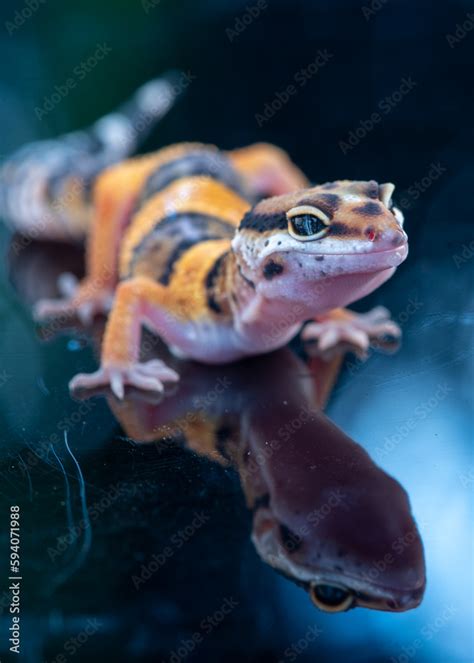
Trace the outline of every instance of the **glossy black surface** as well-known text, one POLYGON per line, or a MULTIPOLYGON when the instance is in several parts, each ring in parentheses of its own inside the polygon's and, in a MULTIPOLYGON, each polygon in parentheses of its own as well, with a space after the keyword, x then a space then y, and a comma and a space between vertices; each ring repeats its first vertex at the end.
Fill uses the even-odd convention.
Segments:
MULTIPOLYGON (((242 3, 153 7, 148 13, 132 3, 75 3, 74 9, 48 1, 20 29, 2 37, 2 154, 29 140, 80 127, 110 109, 142 81, 173 65, 192 70, 196 77, 182 102, 150 140, 149 148, 181 139, 204 139, 227 147, 265 139, 285 146, 314 181, 346 177, 395 181, 410 240, 410 255, 390 282, 355 307, 362 311, 381 303, 390 309, 404 331, 401 348, 394 356, 374 352, 364 364, 349 355, 332 393, 326 413, 348 436, 362 445, 376 464, 406 488, 424 546, 428 587, 420 608, 400 614, 359 609, 336 615, 318 613, 304 591, 262 562, 250 539, 252 520, 235 470, 178 445, 139 445, 118 423, 103 398, 81 403, 69 398, 66 382, 76 373, 97 366, 90 338, 86 334, 40 339, 29 314, 32 301, 49 293, 56 274, 64 269, 81 269, 81 257, 63 249, 28 246, 12 253, 10 235, 2 229, 3 267, 1 276, 0 381, 1 437, 0 570, 0 653, 7 660, 7 555, 9 507, 17 503, 22 509, 22 659, 29 662, 70 660, 169 661, 181 646, 181 661, 313 661, 465 663, 473 658, 472 521, 473 449, 472 392, 473 267, 472 220, 472 101, 465 87, 471 78, 473 31, 451 48, 445 37, 466 19, 469 3, 387 3, 367 21, 358 2, 272 4, 232 42, 225 33, 246 10, 242 3), (113 53, 41 121, 33 110, 102 39, 112 43, 113 53), (322 47, 335 55, 276 115, 259 126, 255 117, 315 56, 322 47), (340 142, 411 74, 417 84, 354 148, 343 154, 340 142), (156 554, 158 570, 136 590, 133 581, 156 554), (81 646, 72 644, 87 628, 91 634, 81 646)), ((223 366, 212 375, 224 379, 229 369, 223 366)), ((196 439, 206 442, 208 430, 204 425, 196 439)), ((3 20, 9 20, 17 8, 8 7, 3 20)), ((183 381, 179 389, 197 388, 183 381)), ((256 370, 254 389, 262 380, 256 370)))

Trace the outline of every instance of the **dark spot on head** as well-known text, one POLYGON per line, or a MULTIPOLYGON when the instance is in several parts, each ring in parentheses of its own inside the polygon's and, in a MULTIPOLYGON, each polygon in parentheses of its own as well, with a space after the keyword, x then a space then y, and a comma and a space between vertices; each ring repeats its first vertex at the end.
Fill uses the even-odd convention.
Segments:
POLYGON ((324 256, 317 256, 314 258, 318 261, 322 261, 324 260, 324 256))
POLYGON ((282 543, 285 548, 290 554, 296 552, 301 546, 303 542, 301 538, 287 527, 282 524, 279 529, 280 529, 280 535, 282 543))
POLYGON ((347 225, 341 222, 335 222, 330 225, 330 234, 333 236, 342 236, 351 234, 351 230, 350 229, 347 225))
POLYGON ((300 201, 298 205, 304 205, 315 206, 327 215, 328 217, 332 217, 339 207, 341 201, 339 196, 335 194, 325 193, 319 193, 313 198, 306 198, 300 201))
POLYGON ((334 565, 334 569, 340 572, 344 571, 343 570, 343 568, 339 565, 334 565))
POLYGON ((267 239, 264 244, 265 247, 268 246, 269 242, 269 240, 267 239))
POLYGON ((245 214, 239 226, 239 229, 247 229, 262 233, 271 230, 286 230, 288 226, 288 223, 285 212, 281 212, 273 214, 260 214, 253 209, 245 214))
POLYGON ((282 265, 271 260, 265 264, 263 271, 263 276, 268 280, 270 280, 274 277, 282 273, 284 269, 282 265))
POLYGON ((353 208, 352 211, 357 214, 368 216, 377 216, 382 214, 383 210, 382 206, 378 203, 370 201, 358 207, 353 208))
POLYGON ((321 193, 318 197, 318 204, 324 203, 324 207, 322 207, 323 211, 326 211, 325 208, 331 213, 329 214, 334 214, 340 206, 341 201, 339 196, 336 194, 321 193))
POLYGON ((266 493, 256 498, 253 506, 253 510, 254 512, 261 508, 265 508, 269 506, 271 501, 270 494, 266 493))

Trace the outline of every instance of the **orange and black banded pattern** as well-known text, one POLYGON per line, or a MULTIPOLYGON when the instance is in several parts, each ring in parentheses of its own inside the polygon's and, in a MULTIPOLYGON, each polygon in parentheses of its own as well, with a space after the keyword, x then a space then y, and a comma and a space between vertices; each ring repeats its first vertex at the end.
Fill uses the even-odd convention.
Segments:
POLYGON ((253 202, 244 180, 227 155, 212 146, 189 144, 170 148, 157 153, 161 156, 142 172, 139 190, 135 193, 133 213, 120 246, 119 271, 122 280, 138 277, 146 277, 166 288, 169 294, 163 303, 167 309, 184 318, 195 319, 204 315, 227 316, 231 312, 226 288, 231 280, 230 272, 234 267, 230 245, 236 229, 253 202))

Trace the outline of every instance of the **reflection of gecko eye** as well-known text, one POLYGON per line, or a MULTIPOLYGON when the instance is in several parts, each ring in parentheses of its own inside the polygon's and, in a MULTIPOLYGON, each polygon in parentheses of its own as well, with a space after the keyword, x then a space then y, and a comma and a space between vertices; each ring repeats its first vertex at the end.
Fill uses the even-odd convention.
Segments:
POLYGON ((288 231, 291 236, 301 241, 307 241, 321 238, 327 233, 329 222, 327 215, 317 208, 309 205, 302 205, 291 209, 286 214, 288 222, 288 231))
POLYGON ((310 596, 313 604, 321 610, 328 612, 339 612, 344 611, 350 608, 353 602, 353 594, 345 588, 333 585, 323 584, 313 584, 310 588, 310 596))

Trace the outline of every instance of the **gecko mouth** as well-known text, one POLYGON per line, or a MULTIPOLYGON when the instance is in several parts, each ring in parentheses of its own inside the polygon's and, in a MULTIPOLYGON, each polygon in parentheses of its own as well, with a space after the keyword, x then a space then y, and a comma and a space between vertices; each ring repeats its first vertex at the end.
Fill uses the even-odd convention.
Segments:
POLYGON ((299 263, 304 256, 306 264, 310 258, 310 270, 316 269, 320 276, 334 277, 357 273, 371 273, 397 267, 406 259, 408 252, 408 244, 403 244, 393 248, 382 250, 373 250, 360 252, 342 253, 316 253, 298 252, 299 263), (314 266, 311 264, 314 259, 314 266))
POLYGON ((363 257, 375 255, 379 256, 408 252, 408 243, 403 243, 398 246, 387 249, 379 249, 381 250, 371 249, 366 251, 354 252, 322 252, 298 251, 294 252, 302 256, 321 256, 325 258, 328 257, 363 257))

